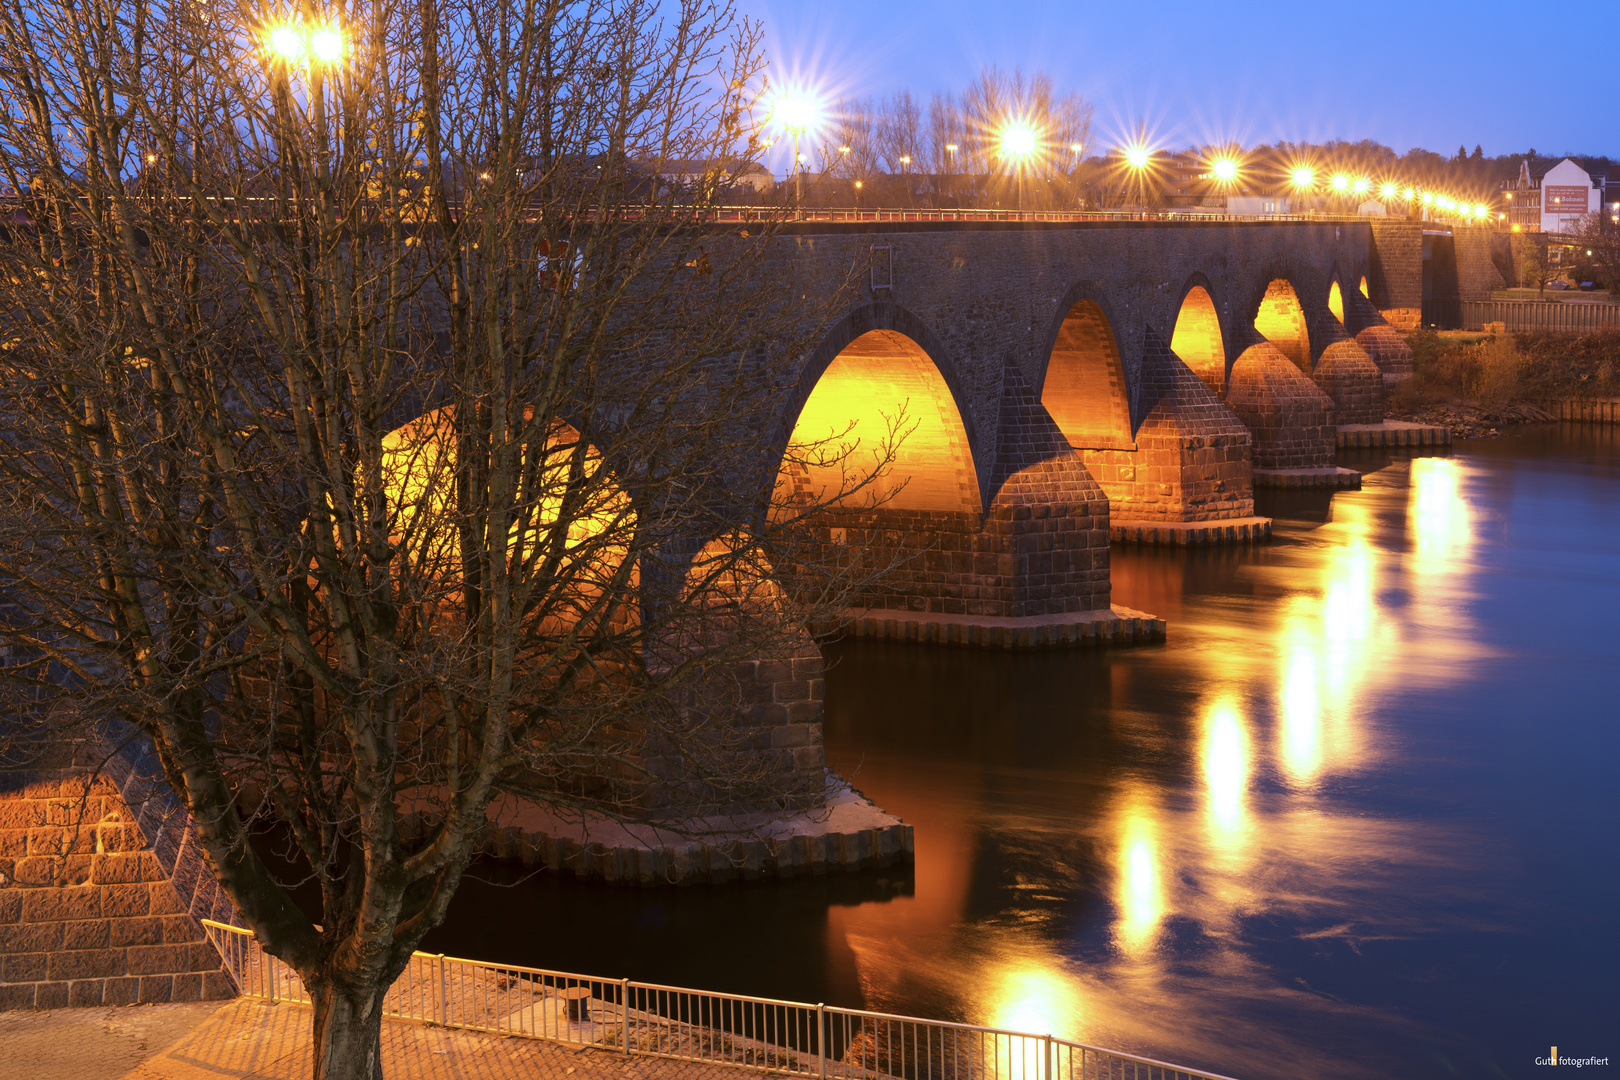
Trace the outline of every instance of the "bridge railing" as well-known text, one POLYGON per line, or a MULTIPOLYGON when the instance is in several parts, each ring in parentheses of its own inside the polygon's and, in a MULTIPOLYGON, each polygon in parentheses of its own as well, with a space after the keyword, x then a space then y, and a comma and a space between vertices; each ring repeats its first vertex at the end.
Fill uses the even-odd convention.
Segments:
POLYGON ((784 221, 799 222, 1084 222, 1174 221, 1179 222, 1317 222, 1370 220, 1353 214, 1303 213, 1252 215, 1186 210, 1137 211, 1119 210, 1051 210, 1029 211, 995 209, 873 208, 788 208, 772 206, 722 206, 703 212, 701 216, 716 222, 784 221))
POLYGON ((1488 323, 1500 322, 1508 332, 1585 333, 1608 329, 1620 329, 1620 304, 1612 303, 1509 300, 1461 301, 1461 330, 1483 330, 1488 323))
MULTIPOLYGON (((1231 1080, 1224 1076, 1045 1035, 821 1005, 698 990, 417 952, 384 999, 384 1016, 502 1035, 542 1039, 642 1056, 676 1059, 823 1080, 1231 1080)), ((298 975, 288 964, 264 952, 251 931, 205 919, 203 925, 243 997, 294 1004, 313 1004, 298 975)))

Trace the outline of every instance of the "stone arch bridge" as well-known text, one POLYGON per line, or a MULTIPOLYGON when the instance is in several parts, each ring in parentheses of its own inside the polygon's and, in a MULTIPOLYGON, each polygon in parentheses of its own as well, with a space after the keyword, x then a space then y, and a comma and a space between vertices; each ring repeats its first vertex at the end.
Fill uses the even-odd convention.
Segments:
MULTIPOLYGON (((1253 540, 1269 535, 1269 521, 1253 515, 1254 484, 1347 486, 1360 476, 1334 464, 1340 426, 1382 427, 1384 388, 1411 372, 1410 352, 1371 299, 1394 292, 1370 222, 1159 222, 803 224, 778 239, 806 290, 835 290, 852 262, 872 264, 866 287, 804 358, 795 385, 784 388, 776 421, 777 449, 845 433, 877 432, 900 410, 909 431, 885 480, 889 500, 877 509, 852 507, 827 515, 821 534, 828 545, 861 540, 904 566, 854 625, 857 633, 1013 645, 1158 636, 1164 624, 1112 608, 1108 574, 1109 540, 1197 543, 1253 540)), ((777 481, 808 494, 835 482, 808 465, 784 465, 777 481)))

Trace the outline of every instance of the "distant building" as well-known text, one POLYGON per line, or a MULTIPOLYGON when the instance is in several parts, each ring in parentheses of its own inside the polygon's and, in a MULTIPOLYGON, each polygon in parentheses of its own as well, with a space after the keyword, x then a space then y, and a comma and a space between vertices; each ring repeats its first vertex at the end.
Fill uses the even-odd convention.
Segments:
POLYGON ((1375 199, 1368 199, 1360 204, 1357 209, 1357 215, 1362 216, 1371 216, 1384 217, 1389 215, 1384 203, 1375 199))
POLYGON ((1231 195, 1226 198, 1226 209, 1229 214, 1244 216, 1261 216, 1284 215, 1295 212, 1292 201, 1289 197, 1274 195, 1231 195))
POLYGON ((699 187, 706 181, 734 189, 748 188, 756 195, 770 191, 775 182, 772 174, 761 165, 756 163, 692 159, 666 162, 659 173, 660 179, 673 187, 692 189, 699 187))
POLYGON ((1551 166, 1532 167, 1530 160, 1522 163, 1519 179, 1504 186, 1503 193, 1509 227, 1514 231, 1559 234, 1567 232, 1576 218, 1598 211, 1603 206, 1604 188, 1575 161, 1567 158, 1551 166))

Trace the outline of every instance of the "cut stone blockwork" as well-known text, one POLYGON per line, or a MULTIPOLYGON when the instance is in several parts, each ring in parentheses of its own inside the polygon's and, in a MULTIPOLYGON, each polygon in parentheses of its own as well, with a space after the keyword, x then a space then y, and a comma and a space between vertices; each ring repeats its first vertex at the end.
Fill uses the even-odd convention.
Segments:
POLYGON ((1200 522, 1114 522, 1111 528, 1112 539, 1117 543, 1131 543, 1154 546, 1196 547, 1258 542, 1271 539, 1273 520, 1265 517, 1242 518, 1200 522))
MULTIPOLYGON (((837 775, 823 771, 827 790, 816 809, 785 818, 732 816, 683 821, 680 833, 653 824, 584 817, 510 798, 498 800, 489 809, 482 850, 491 855, 557 873, 619 885, 686 885, 852 872, 913 861, 914 827, 879 808, 837 775)), ((401 830, 411 841, 421 837, 428 822, 419 815, 406 815, 401 830)))
POLYGON ((945 513, 913 514, 892 510, 826 515, 823 535, 830 543, 839 537, 876 560, 898 559, 900 567, 888 575, 889 590, 858 598, 868 606, 850 612, 841 629, 847 633, 953 644, 1011 647, 1100 644, 1154 639, 1133 621, 1151 617, 1110 607, 1108 499, 1021 373, 1010 365, 1004 376, 996 462, 988 489, 994 493, 983 519, 945 513))
POLYGON ((1414 370, 1413 357, 1410 347, 1401 335, 1365 297, 1355 292, 1346 295, 1345 330, 1352 334, 1381 372, 1386 392, 1412 375, 1414 370))
POLYGON ((1381 372, 1386 389, 1392 389, 1412 376, 1415 370, 1412 349, 1396 329, 1386 324, 1366 327, 1357 334, 1356 338, 1381 372))
POLYGON ((823 541, 860 551, 878 567, 896 563, 882 587, 856 599, 867 608, 1000 618, 1013 618, 1107 609, 1109 602, 1107 498, 1032 393, 1026 381, 1014 369, 1009 372, 990 507, 983 515, 957 512, 893 509, 830 511, 818 520, 823 541))
POLYGON ((1246 349, 1234 364, 1226 403, 1250 430, 1257 485, 1261 469, 1326 469, 1334 467, 1335 433, 1333 402, 1292 361, 1270 342, 1263 342, 1246 349))
POLYGON ((1150 643, 1166 640, 1165 620, 1129 608, 1115 606, 1108 609, 1053 615, 991 620, 913 612, 868 613, 851 620, 844 629, 850 636, 936 644, 1008 649, 1034 649, 1052 647, 1085 647, 1150 643))
POLYGON ((1387 420, 1375 424, 1359 425, 1340 425, 1337 430, 1337 445, 1339 449, 1388 448, 1435 446, 1449 446, 1451 439, 1449 429, 1443 426, 1387 420))
POLYGON ((1384 393, 1382 373, 1361 345, 1352 340, 1344 339, 1329 345, 1324 351, 1312 373, 1313 382, 1333 401, 1336 421, 1339 425, 1352 424, 1377 424, 1384 418, 1384 393))
POLYGON ((0 776, 0 1010, 227 999, 237 993, 198 919, 234 922, 234 911, 203 861, 184 810, 157 775, 154 764, 132 751, 114 755, 99 777, 79 766, 0 776))
POLYGON ((1255 469, 1255 483, 1257 487, 1282 488, 1310 488, 1355 489, 1361 487, 1361 474, 1354 470, 1333 466, 1318 468, 1277 469, 1255 469))
MULTIPOLYGON (((1139 535, 1136 527, 1146 523, 1201 522, 1253 518, 1253 495, 1250 433, 1236 415, 1150 329, 1146 332, 1141 387, 1145 419, 1136 434, 1136 451, 1087 451, 1085 461, 1109 497, 1114 539, 1139 535)), ((1210 532, 1210 540, 1224 535, 1210 532)))

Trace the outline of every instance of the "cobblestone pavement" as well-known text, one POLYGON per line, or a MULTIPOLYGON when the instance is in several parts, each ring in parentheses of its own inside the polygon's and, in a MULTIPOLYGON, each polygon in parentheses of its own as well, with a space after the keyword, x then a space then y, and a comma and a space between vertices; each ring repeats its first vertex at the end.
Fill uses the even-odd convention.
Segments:
MULTIPOLYGON (((0 1080, 301 1080, 309 1075, 310 1009, 241 1000, 221 1006, 215 1003, 0 1013, 0 1080)), ((631 1058, 598 1048, 578 1049, 532 1039, 510 1038, 407 1023, 384 1022, 382 1040, 385 1075, 392 1080, 739 1080, 746 1074, 734 1069, 649 1058, 631 1058)))

